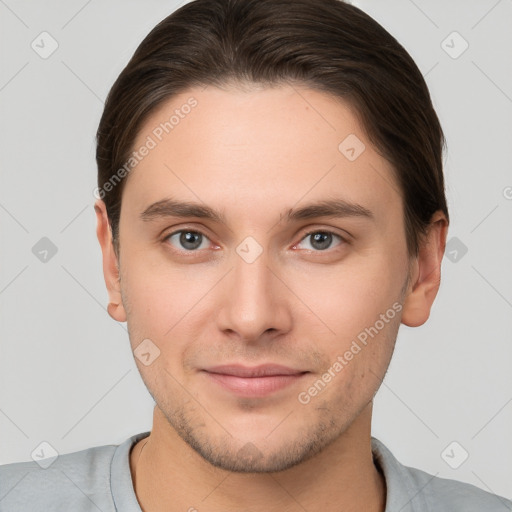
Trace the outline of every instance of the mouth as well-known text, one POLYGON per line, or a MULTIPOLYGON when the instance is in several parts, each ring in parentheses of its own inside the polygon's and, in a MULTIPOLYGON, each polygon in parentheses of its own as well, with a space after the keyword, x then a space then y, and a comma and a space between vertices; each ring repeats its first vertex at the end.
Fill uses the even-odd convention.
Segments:
POLYGON ((202 370, 210 380, 218 385, 225 390, 240 396, 251 397, 263 397, 288 387, 301 381, 304 376, 311 372, 279 365, 271 364, 266 364, 253 367, 249 367, 241 365, 228 365, 212 367, 202 370))

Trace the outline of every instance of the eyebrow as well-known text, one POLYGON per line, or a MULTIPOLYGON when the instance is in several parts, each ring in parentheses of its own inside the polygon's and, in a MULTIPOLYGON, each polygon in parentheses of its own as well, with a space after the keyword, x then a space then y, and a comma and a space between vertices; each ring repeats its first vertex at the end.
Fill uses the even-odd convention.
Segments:
MULTIPOLYGON (((297 209, 289 209, 284 215, 288 222, 323 217, 343 218, 348 217, 360 217, 375 221, 375 217, 372 211, 365 207, 359 204, 346 201, 342 199, 334 199, 330 200, 324 200, 306 205, 297 209)), ((226 219, 223 213, 208 206, 197 203, 179 201, 172 199, 163 199, 152 204, 145 209, 140 215, 142 220, 148 222, 160 218, 174 217, 185 218, 195 217, 206 219, 223 224, 227 224, 226 219)), ((282 219, 283 215, 279 217, 282 219)))

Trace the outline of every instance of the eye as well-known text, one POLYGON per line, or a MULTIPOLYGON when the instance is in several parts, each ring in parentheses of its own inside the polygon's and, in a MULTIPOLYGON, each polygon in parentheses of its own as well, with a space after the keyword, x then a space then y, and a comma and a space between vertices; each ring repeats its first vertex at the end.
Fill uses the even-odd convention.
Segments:
MULTIPOLYGON (((198 249, 207 249, 210 241, 208 237, 200 231, 188 229, 182 229, 165 236, 164 241, 169 241, 173 247, 182 252, 197 252, 198 249)), ((304 249, 316 252, 323 252, 330 248, 333 244, 333 239, 337 239, 341 242, 337 244, 349 243, 341 236, 328 230, 314 230, 305 234, 301 241, 310 239, 310 246, 304 249)), ((294 248, 300 246, 300 243, 294 246, 294 248)))
MULTIPOLYGON (((312 250, 317 252, 321 251, 325 251, 326 249, 330 248, 333 242, 333 238, 337 238, 343 243, 348 243, 344 238, 337 234, 333 232, 325 230, 318 230, 309 232, 301 239, 304 240, 310 239, 311 243, 310 244, 311 248, 305 248, 308 250, 312 250)), ((300 244, 297 244, 293 247, 296 247, 300 244)))
POLYGON ((209 240, 202 232, 187 229, 176 231, 177 232, 172 233, 164 238, 164 241, 171 241, 171 245, 182 251, 185 250, 185 252, 194 252, 198 249, 203 248, 208 248, 209 244, 207 242, 205 247, 201 247, 204 241, 209 240))

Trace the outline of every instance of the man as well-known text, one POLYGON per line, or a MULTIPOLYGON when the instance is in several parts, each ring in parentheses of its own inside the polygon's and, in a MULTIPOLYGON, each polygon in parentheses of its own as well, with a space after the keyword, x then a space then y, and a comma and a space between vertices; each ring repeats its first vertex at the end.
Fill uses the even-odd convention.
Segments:
POLYGON ((247 510, 441 511, 512 511, 511 501, 463 483, 439 478, 401 464, 381 442, 371 436, 372 401, 388 369, 400 323, 413 327, 425 324, 437 292, 449 220, 442 171, 443 134, 422 76, 409 55, 383 28, 357 8, 334 0, 195 0, 162 21, 141 44, 109 93, 98 131, 97 233, 103 256, 103 269, 110 300, 108 312, 116 321, 127 322, 131 346, 141 375, 155 402, 152 432, 135 435, 119 446, 98 447, 62 456, 47 470, 26 462, 0 468, 1 494, 0 510, 202 511, 247 510))

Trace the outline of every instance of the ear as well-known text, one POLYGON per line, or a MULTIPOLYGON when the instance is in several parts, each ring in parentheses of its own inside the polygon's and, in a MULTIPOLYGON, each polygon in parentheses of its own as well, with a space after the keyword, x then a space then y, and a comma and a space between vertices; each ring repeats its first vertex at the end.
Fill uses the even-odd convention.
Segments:
POLYGON ((97 237, 101 247, 103 260, 103 273, 109 297, 109 304, 107 310, 110 316, 115 320, 119 322, 126 322, 126 313, 122 301, 120 283, 118 259, 114 249, 111 230, 105 204, 102 200, 97 200, 95 204, 95 209, 97 220, 97 230, 96 228, 97 237))
POLYGON ((440 211, 436 211, 433 216, 426 237, 420 244, 419 254, 414 260, 411 265, 410 275, 411 279, 409 287, 403 307, 401 322, 409 327, 416 327, 425 323, 429 317, 431 308, 440 286, 442 259, 445 251, 448 222, 445 215, 440 211))

